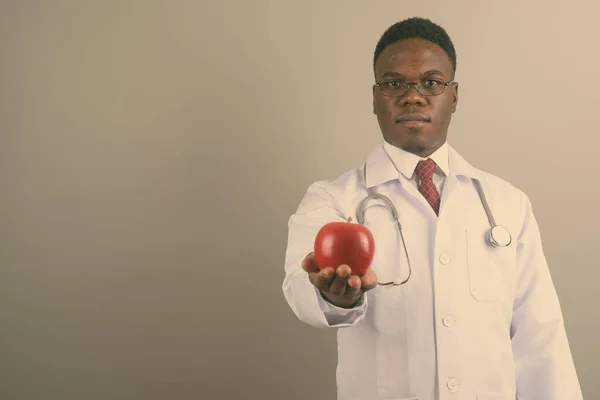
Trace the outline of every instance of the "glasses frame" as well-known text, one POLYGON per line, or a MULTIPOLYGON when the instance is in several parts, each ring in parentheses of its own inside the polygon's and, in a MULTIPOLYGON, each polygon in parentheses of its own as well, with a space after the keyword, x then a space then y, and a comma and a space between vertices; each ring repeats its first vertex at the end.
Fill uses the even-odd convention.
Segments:
POLYGON ((422 88, 421 81, 410 81, 406 82, 407 86, 406 90, 402 94, 398 95, 389 95, 384 93, 382 89, 381 84, 386 82, 396 80, 394 79, 386 79, 375 83, 374 86, 378 87, 380 92, 383 96, 390 97, 401 97, 410 91, 411 87, 414 86, 418 93, 423 96, 428 97, 442 95, 445 91, 446 87, 458 83, 453 80, 443 83, 442 81, 442 89, 440 93, 434 94, 424 94, 418 89, 422 88))

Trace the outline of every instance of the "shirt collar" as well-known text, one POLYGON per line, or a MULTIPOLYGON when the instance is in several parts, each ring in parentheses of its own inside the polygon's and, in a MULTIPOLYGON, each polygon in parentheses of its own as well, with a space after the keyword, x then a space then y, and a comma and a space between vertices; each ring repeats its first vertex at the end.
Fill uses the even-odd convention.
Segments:
POLYGON ((407 179, 412 179, 417 165, 420 160, 424 160, 430 158, 436 163, 436 173, 441 173, 446 176, 449 176, 448 148, 447 141, 444 144, 428 157, 422 157, 406 151, 383 140, 383 147, 386 152, 398 171, 404 175, 407 179))
MULTIPOLYGON (((366 186, 370 188, 398 178, 398 173, 401 173, 409 179, 413 176, 414 170, 418 162, 422 158, 391 145, 383 139, 381 144, 376 146, 368 156, 366 162, 366 169, 365 174, 366 186)), ((430 156, 436 163, 438 168, 447 176, 463 176, 469 178, 479 178, 479 171, 464 159, 447 141, 443 146, 430 156)))

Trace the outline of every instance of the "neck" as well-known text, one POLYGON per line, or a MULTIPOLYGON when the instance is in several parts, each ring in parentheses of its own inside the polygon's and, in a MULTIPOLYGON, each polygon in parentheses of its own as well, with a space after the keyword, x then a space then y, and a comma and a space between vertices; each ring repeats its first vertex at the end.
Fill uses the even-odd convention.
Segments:
POLYGON ((387 143, 402 150, 413 154, 423 158, 427 158, 436 151, 442 146, 443 146, 445 142, 443 142, 432 147, 404 145, 399 145, 392 142, 386 139, 384 139, 387 143))

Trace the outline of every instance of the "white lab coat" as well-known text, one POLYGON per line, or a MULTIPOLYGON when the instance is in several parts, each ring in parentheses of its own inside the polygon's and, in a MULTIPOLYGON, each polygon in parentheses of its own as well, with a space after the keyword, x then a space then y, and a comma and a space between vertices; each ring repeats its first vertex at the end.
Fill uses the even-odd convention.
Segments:
MULTIPOLYGON (((560 306, 543 251, 539 230, 528 198, 523 192, 501 179, 471 166, 450 145, 448 149, 450 172, 445 181, 438 218, 420 193, 397 171, 380 144, 367 157, 366 184, 376 192, 387 195, 394 203, 398 211, 412 268, 411 278, 405 285, 394 287, 379 286, 366 294, 358 306, 350 310, 340 309, 326 302, 310 282, 300 263, 312 249, 317 232, 326 222, 356 219, 357 204, 367 195, 362 165, 333 180, 316 182, 309 187, 296 212, 290 218, 283 291, 288 304, 299 319, 315 327, 337 328, 338 350, 337 384, 338 400, 447 400, 580 400, 582 396, 566 334, 560 306), (507 248, 493 248, 485 239, 490 225, 471 177, 479 179, 497 223, 507 227, 512 235, 512 242, 507 248)), ((403 280, 409 271, 395 222, 380 202, 373 201, 366 212, 365 223, 375 236, 375 255, 372 267, 381 281, 403 280)))

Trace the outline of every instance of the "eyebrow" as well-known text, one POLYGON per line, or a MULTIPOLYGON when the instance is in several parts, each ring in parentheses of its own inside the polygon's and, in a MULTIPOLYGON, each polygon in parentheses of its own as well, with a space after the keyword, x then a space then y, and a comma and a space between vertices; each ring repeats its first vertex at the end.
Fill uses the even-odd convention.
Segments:
MULTIPOLYGON (((430 69, 420 75, 423 76, 428 76, 437 75, 444 76, 444 75, 441 71, 434 69, 430 69)), ((383 78, 388 77, 403 77, 403 75, 397 72, 393 72, 392 71, 384 73, 381 77, 383 78)))

